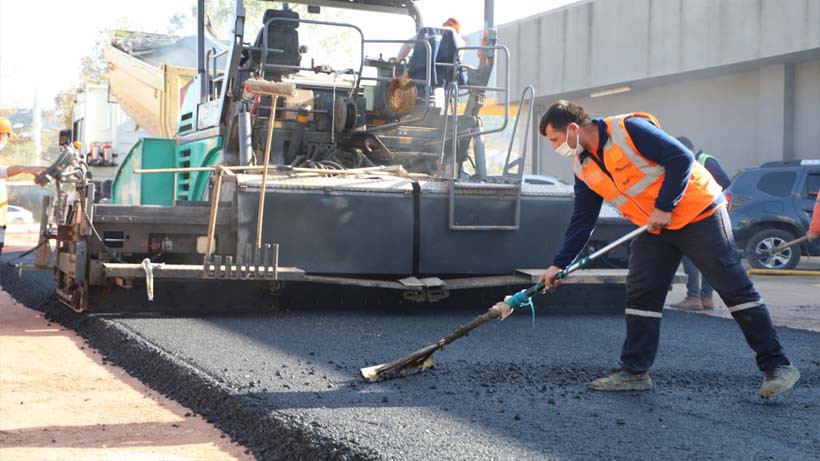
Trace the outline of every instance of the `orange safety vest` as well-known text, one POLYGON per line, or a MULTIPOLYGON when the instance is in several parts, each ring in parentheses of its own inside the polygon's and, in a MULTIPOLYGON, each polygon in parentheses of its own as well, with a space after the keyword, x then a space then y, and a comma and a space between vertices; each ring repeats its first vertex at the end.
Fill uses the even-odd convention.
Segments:
MULTIPOLYGON (((620 211, 622 215, 640 227, 646 224, 653 209, 665 176, 665 168, 645 158, 636 148, 625 126, 625 120, 631 117, 639 117, 646 118, 659 128, 660 124, 653 115, 646 113, 632 113, 605 118, 609 138, 603 147, 603 161, 609 175, 592 159, 588 157, 581 161, 576 157, 573 167, 575 175, 611 205, 620 211)), ((721 195, 721 188, 703 166, 699 162, 694 162, 688 185, 681 200, 672 211, 671 222, 667 229, 673 230, 681 228, 697 219, 705 217, 700 215, 721 195)))

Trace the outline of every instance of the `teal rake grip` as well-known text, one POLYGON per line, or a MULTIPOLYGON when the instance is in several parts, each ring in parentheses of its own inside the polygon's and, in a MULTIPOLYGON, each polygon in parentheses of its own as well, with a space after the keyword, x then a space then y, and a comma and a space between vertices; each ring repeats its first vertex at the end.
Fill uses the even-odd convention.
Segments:
MULTIPOLYGON (((601 249, 588 256, 584 257, 568 266, 556 274, 550 282, 567 278, 569 274, 577 270, 588 267, 592 261, 607 253, 616 247, 630 240, 646 231, 647 227, 642 226, 625 235, 601 249)), ((532 297, 544 290, 546 284, 542 281, 540 281, 529 288, 519 291, 503 302, 508 305, 513 310, 523 307, 529 307, 532 314, 533 329, 535 321, 535 311, 532 302, 532 297)))

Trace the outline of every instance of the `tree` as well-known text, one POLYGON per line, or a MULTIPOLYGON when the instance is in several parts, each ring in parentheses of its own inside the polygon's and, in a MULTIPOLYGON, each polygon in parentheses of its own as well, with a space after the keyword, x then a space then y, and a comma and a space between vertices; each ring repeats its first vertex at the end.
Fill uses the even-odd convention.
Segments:
POLYGON ((108 64, 103 54, 104 50, 109 46, 111 39, 111 30, 107 29, 100 32, 92 47, 90 54, 82 58, 80 64, 80 80, 85 83, 100 84, 108 81, 108 64))
POLYGON ((78 90, 77 86, 72 85, 65 90, 59 92, 55 99, 55 109, 54 114, 60 121, 61 126, 67 128, 71 128, 73 123, 73 114, 76 101, 76 95, 78 90))
POLYGON ((16 137, 10 138, 8 143, 2 153, 2 163, 5 165, 28 165, 35 164, 37 159, 35 157, 33 143, 29 133, 20 131, 16 137))
MULTIPOLYGON (((312 24, 302 24, 299 29, 302 42, 311 41, 309 56, 315 58, 317 64, 331 63, 340 66, 354 61, 358 55, 358 46, 349 46, 357 39, 357 35, 353 30, 312 24)), ((219 39, 228 39, 233 33, 235 6, 237 0, 206 0, 206 21, 210 21, 210 28, 219 39)), ((253 41, 253 34, 257 27, 261 27, 264 11, 268 9, 282 9, 285 2, 276 2, 246 1, 246 41, 253 41)), ((360 19, 356 17, 357 12, 348 11, 336 8, 323 8, 320 18, 325 21, 355 23, 360 19)), ((195 24, 197 10, 194 6, 189 13, 183 15, 177 14, 170 18, 168 29, 175 33, 183 30, 185 24, 195 24)), ((291 5, 290 9, 298 13, 301 18, 311 18, 307 5, 291 5)))
POLYGON ((185 29, 188 19, 188 15, 184 14, 176 13, 169 19, 168 24, 166 28, 165 33, 169 35, 179 35, 181 31, 185 29))
POLYGON ((108 82, 108 64, 103 54, 104 50, 110 44, 111 30, 102 30, 98 35, 88 55, 80 59, 79 85, 74 84, 59 92, 55 98, 55 111, 51 114, 44 114, 45 117, 58 118, 62 127, 71 128, 73 124, 73 115, 77 93, 82 85, 89 83, 94 84, 102 84, 108 82))

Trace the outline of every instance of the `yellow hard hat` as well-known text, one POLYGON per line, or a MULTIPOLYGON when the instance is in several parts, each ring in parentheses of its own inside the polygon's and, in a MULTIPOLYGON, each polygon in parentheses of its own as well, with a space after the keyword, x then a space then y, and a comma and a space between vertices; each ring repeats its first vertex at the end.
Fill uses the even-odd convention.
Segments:
POLYGON ((17 136, 15 132, 14 134, 10 120, 4 117, 0 116, 0 134, 8 134, 11 136, 17 136))

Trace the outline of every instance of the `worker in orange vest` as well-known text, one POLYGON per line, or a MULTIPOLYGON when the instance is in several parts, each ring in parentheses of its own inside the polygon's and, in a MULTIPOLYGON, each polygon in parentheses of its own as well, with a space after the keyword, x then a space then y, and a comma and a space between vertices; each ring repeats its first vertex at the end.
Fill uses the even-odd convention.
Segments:
MULTIPOLYGON (((5 179, 20 174, 29 174, 36 175, 45 169, 41 167, 23 166, 5 166, 0 163, 0 254, 2 254, 4 243, 7 220, 8 204, 8 194, 5 179)), ((12 136, 17 136, 13 130, 10 120, 4 117, 0 116, 0 152, 4 149, 12 136)))
POLYGON ((767 398, 790 390, 801 376, 786 356, 775 331, 766 306, 745 271, 735 245, 721 187, 684 146, 660 129, 660 122, 649 113, 633 113, 592 120, 580 105, 562 100, 551 105, 540 121, 540 133, 547 137, 560 155, 573 159, 573 169, 576 177, 573 214, 561 249, 541 278, 551 289, 557 285, 556 275, 580 253, 593 231, 603 200, 619 210, 623 216, 639 226, 647 225, 649 232, 639 236, 632 242, 628 277, 625 315, 627 332, 620 359, 620 369, 591 383, 592 389, 603 391, 650 390, 653 386, 649 371, 657 352, 662 311, 669 287, 684 254, 694 263, 722 298, 756 354, 757 365, 764 375, 760 391, 761 397, 767 398))

